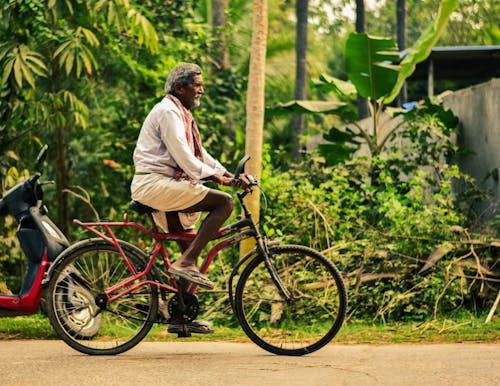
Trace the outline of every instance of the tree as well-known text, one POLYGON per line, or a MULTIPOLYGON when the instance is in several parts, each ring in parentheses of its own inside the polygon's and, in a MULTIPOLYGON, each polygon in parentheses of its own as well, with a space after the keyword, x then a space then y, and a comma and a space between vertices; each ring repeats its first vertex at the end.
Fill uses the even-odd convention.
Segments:
MULTIPOLYGON (((400 52, 405 50, 406 46, 406 0, 397 0, 396 10, 397 28, 397 45, 400 52)), ((404 84, 402 89, 398 97, 398 105, 401 106, 407 101, 407 95, 406 84, 404 84)))
MULTIPOLYGON (((364 0, 356 0, 356 12, 355 31, 358 33, 365 33, 365 9, 364 0)), ((363 119, 369 116, 369 112, 366 98, 365 98, 358 94, 357 104, 358 108, 358 119, 363 119)))
MULTIPOLYGON (((305 100, 307 95, 306 91, 307 73, 307 56, 308 34, 308 9, 309 7, 308 0, 296 0, 296 14, 297 18, 296 29, 296 68, 295 85, 294 100, 305 100)), ((300 114, 292 116, 292 147, 291 151, 293 159, 297 161, 300 157, 300 139, 304 124, 304 115, 300 114)))
MULTIPOLYGON (((400 126, 396 126, 390 130, 386 130, 386 124, 380 124, 385 105, 391 103, 399 93, 405 81, 413 72, 417 64, 426 59, 430 53, 432 48, 442 34, 451 15, 458 5, 458 0, 441 0, 437 17, 434 23, 425 30, 415 44, 409 48, 408 53, 400 63, 399 51, 393 39, 377 37, 362 33, 351 33, 347 41, 345 53, 347 73, 351 84, 325 76, 321 77, 325 83, 329 83, 329 88, 346 97, 353 95, 353 84, 358 96, 369 99, 373 124, 368 130, 356 122, 351 122, 358 131, 348 128, 345 133, 335 127, 324 137, 335 144, 325 144, 320 147, 325 158, 336 163, 350 158, 362 142, 366 143, 372 160, 376 158, 381 152, 390 137, 400 126), (338 153, 333 158, 327 153, 338 153)), ((345 103, 327 102, 308 102, 282 104, 277 110, 285 110, 290 112, 331 113, 341 114, 348 113, 345 109, 345 103)))
POLYGON ((96 57, 107 57, 113 52, 114 36, 121 33, 128 38, 135 38, 140 45, 144 45, 153 51, 158 50, 158 38, 152 25, 142 13, 127 2, 116 0, 104 0, 97 3, 88 0, 75 3, 61 0, 51 0, 47 3, 40 0, 23 2, 9 2, 0 8, 1 16, 8 21, 1 26, 3 41, 0 52, 0 67, 2 74, 2 86, 14 102, 4 108, 4 114, 21 116, 27 114, 33 128, 43 127, 47 136, 55 143, 56 163, 56 178, 59 226, 67 234, 70 222, 68 197, 66 193, 70 186, 69 142, 77 128, 85 128, 88 123, 88 108, 85 99, 99 67, 96 57))
MULTIPOLYGON (((251 159, 248 164, 247 172, 259 178, 261 173, 262 164, 263 132, 265 105, 264 91, 265 83, 266 51, 268 25, 267 4, 267 0, 254 0, 252 39, 246 109, 246 144, 245 148, 246 154, 250 155, 251 159)), ((257 189, 248 199, 248 206, 256 222, 259 222, 260 195, 257 189)), ((242 246, 242 252, 249 248, 248 243, 242 246)))
POLYGON ((228 7, 228 0, 212 0, 212 25, 213 35, 215 39, 214 47, 215 49, 215 55, 213 69, 214 73, 226 71, 229 67, 229 54, 228 47, 226 43, 226 36, 225 32, 226 22, 226 11, 228 7))
POLYGON ((385 104, 391 103, 399 93, 405 81, 413 72, 417 64, 425 60, 442 34, 451 15, 458 5, 458 0, 441 0, 437 17, 434 23, 425 30, 415 44, 410 49, 399 65, 391 64, 399 61, 399 51, 393 39, 376 37, 365 34, 354 33, 349 36, 346 46, 346 68, 350 79, 356 88, 358 94, 369 99, 372 112, 373 124, 369 132, 356 123, 353 124, 360 131, 351 138, 362 137, 367 143, 372 160, 379 155, 390 137, 401 125, 397 125, 388 131, 380 121, 385 104))

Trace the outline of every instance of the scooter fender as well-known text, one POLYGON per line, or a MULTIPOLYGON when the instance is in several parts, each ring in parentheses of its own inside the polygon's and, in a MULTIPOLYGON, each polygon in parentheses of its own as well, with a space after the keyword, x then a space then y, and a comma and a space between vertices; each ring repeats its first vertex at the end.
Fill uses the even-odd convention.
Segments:
POLYGON ((47 264, 53 262, 59 254, 69 246, 69 241, 45 213, 41 212, 39 208, 35 207, 31 207, 28 214, 21 219, 17 233, 20 244, 27 258, 27 262, 26 271, 21 291, 19 295, 23 296, 30 292, 37 282, 42 265, 43 258, 46 257, 47 264))

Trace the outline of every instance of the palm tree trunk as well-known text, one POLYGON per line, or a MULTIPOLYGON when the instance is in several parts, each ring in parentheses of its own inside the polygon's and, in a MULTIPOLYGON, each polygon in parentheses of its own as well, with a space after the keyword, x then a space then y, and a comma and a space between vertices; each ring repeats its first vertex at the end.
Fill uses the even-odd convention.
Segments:
POLYGON ((70 225, 69 212, 69 207, 68 194, 65 193, 65 189, 69 188, 69 177, 68 154, 68 145, 66 139, 65 127, 57 126, 54 130, 54 139, 56 146, 55 152, 56 154, 56 192, 58 207, 58 220, 60 229, 65 235, 69 234, 70 225))
MULTIPOLYGON (((296 33, 296 70, 295 87, 294 100, 305 100, 306 96, 307 55, 308 35, 308 0, 297 0, 296 5, 296 14, 297 18, 296 33)), ((294 160, 297 161, 300 159, 300 138, 302 134, 305 120, 304 119, 304 115, 294 115, 292 118, 292 148, 290 152, 294 160)))
POLYGON ((214 73, 219 73, 229 68, 229 54, 227 49, 226 38, 224 30, 226 22, 226 11, 228 7, 228 0, 212 0, 212 28, 215 41, 214 47, 215 49, 215 61, 213 65, 213 69, 214 73))
MULTIPOLYGON (((246 154, 251 156, 246 172, 260 178, 262 163, 262 153, 263 131, 265 104, 265 97, 264 93, 265 85, 265 74, 266 54, 268 23, 268 13, 267 0, 254 0, 253 15, 253 25, 248 84, 246 108, 246 143, 245 148, 246 154)), ((247 205, 257 223, 259 219, 260 201, 259 190, 255 190, 252 195, 247 196, 247 205)), ((242 243, 240 253, 243 254, 254 246, 249 243, 242 243)))
MULTIPOLYGON (((365 33, 365 11, 364 0, 356 0, 356 17, 355 28, 357 33, 365 33)), ((369 116, 368 103, 366 99, 358 95, 357 101, 358 115, 358 119, 363 119, 369 116)))
MULTIPOLYGON (((397 42, 399 51, 405 50, 406 46, 406 0, 397 0, 396 8, 397 18, 397 42)), ((397 105, 401 106, 407 102, 407 88, 405 83, 402 88, 397 100, 397 105)))

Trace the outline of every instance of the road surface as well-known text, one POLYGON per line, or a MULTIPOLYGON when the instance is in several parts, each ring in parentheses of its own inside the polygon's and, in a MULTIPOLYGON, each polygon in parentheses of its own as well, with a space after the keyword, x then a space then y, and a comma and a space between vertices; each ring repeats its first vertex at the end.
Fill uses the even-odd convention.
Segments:
POLYGON ((316 386, 344 385, 361 386, 379 385, 416 386, 451 385, 470 386, 500 386, 500 344, 437 344, 349 345, 331 344, 315 353, 302 357, 286 357, 272 355, 249 343, 205 342, 143 342, 133 349, 119 356, 88 356, 75 351, 61 341, 12 340, 14 341, 0 341, 0 385, 5 386, 41 385, 46 386, 127 385, 193 385, 208 386, 212 385, 293 386, 297 385, 316 386))

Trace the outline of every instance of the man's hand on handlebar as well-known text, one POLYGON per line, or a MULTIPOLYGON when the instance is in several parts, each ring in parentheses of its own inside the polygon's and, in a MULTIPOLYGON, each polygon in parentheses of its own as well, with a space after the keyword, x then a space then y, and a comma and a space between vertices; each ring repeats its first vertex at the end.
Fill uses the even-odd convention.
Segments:
POLYGON ((238 179, 233 179, 234 182, 234 186, 243 190, 250 193, 252 185, 256 185, 256 183, 252 184, 251 180, 252 181, 256 181, 253 177, 244 173, 241 173, 238 179))
POLYGON ((232 177, 225 176, 221 177, 219 184, 226 186, 230 186, 234 188, 238 188, 250 193, 252 186, 257 185, 257 180, 252 176, 244 173, 240 173, 238 180, 232 177))

